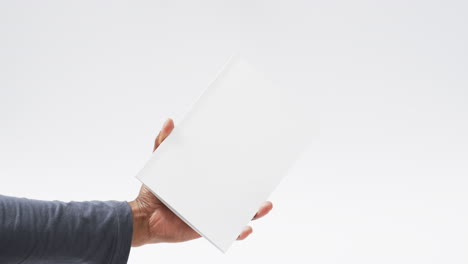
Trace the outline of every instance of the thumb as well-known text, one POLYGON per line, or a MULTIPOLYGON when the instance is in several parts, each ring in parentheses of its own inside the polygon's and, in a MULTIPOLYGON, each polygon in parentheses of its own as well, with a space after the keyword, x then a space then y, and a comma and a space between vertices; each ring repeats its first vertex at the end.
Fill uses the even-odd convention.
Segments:
POLYGON ((155 140, 153 151, 155 151, 157 148, 172 131, 174 128, 174 123, 172 119, 168 118, 163 125, 162 129, 161 130, 155 140))

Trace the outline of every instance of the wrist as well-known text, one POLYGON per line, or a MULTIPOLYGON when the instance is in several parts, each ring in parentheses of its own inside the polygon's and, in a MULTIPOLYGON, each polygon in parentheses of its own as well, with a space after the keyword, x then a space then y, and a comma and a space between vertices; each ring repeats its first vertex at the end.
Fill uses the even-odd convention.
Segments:
POLYGON ((141 246, 147 243, 149 235, 148 217, 146 213, 142 209, 138 202, 139 201, 133 200, 135 201, 128 202, 131 208, 133 219, 133 226, 132 243, 132 247, 136 247, 141 246))

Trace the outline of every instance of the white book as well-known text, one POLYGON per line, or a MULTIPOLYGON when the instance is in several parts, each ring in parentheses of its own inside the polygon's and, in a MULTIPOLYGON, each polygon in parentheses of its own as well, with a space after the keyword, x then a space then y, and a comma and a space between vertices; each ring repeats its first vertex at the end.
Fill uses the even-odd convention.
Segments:
POLYGON ((286 87, 276 87, 244 60, 234 56, 224 67, 215 80, 204 92, 191 109, 152 155, 150 159, 137 176, 164 204, 191 227, 225 253, 245 226, 253 218, 260 206, 268 197, 303 150, 312 126, 306 117, 307 113, 300 109, 296 96, 286 87))

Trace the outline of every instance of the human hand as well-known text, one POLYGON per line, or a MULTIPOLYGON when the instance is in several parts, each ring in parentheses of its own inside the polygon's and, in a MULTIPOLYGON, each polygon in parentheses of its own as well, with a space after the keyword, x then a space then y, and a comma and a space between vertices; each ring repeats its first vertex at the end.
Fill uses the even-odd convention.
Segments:
MULTIPOLYGON (((150 243, 171 242, 181 242, 190 240, 201 237, 200 235, 179 218, 169 209, 143 184, 137 198, 133 201, 129 202, 132 210, 133 218, 133 229, 132 246, 139 246, 150 243)), ((153 151, 155 151, 164 139, 170 134, 174 127, 173 119, 168 119, 164 124, 160 132, 156 138, 153 151)), ((273 206, 271 202, 267 201, 260 207, 253 220, 263 217, 271 210, 273 206)), ((238 237, 237 240, 243 240, 253 232, 252 227, 246 226, 238 237)))

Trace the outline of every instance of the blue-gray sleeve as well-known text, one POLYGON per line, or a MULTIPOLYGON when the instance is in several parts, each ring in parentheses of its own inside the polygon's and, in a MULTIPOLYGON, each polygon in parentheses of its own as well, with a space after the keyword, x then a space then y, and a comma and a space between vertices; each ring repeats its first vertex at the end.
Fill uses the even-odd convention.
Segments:
POLYGON ((19 263, 25 264, 30 263, 75 263, 98 264, 110 263, 115 264, 127 263, 130 250, 133 228, 132 212, 127 202, 107 201, 76 202, 42 201, 4 196, 0 195, 0 264, 19 263))

